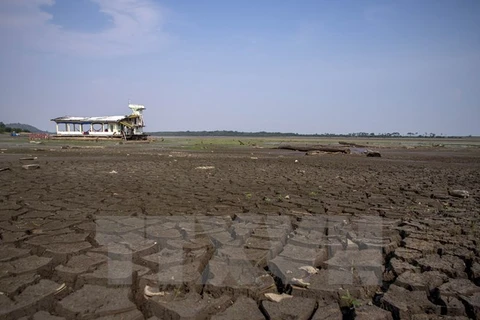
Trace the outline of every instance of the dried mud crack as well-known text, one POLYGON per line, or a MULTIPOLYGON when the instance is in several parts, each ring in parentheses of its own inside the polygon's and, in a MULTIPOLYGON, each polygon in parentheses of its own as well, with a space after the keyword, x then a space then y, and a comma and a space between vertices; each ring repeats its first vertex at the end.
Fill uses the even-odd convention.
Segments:
POLYGON ((12 168, 1 172, 0 211, 0 319, 347 319, 480 319, 480 202, 480 152, 449 153, 434 151, 382 150, 382 158, 358 157, 354 155, 328 154, 316 157, 285 153, 281 150, 255 150, 255 157, 243 150, 189 153, 160 151, 153 148, 124 145, 100 149, 52 149, 48 151, 18 150, 0 155, 0 167, 12 168), (37 152, 41 167, 36 170, 23 170, 19 159, 37 152), (469 189, 469 197, 451 196, 454 189, 469 189))

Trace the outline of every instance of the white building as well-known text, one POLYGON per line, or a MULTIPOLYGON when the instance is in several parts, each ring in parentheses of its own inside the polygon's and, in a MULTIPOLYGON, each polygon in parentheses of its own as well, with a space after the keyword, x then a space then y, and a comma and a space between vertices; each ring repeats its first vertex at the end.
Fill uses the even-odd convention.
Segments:
POLYGON ((142 105, 132 104, 127 105, 132 111, 131 115, 119 116, 89 117, 66 116, 50 119, 56 123, 56 133, 55 137, 92 137, 115 138, 122 138, 128 140, 144 140, 148 136, 142 131, 145 126, 143 118, 143 112, 146 108, 142 105))

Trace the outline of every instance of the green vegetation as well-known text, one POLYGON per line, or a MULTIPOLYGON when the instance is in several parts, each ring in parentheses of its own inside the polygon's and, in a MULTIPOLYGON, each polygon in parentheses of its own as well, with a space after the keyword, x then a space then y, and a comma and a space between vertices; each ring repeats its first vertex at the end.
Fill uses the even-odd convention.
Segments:
POLYGON ((242 147, 254 147, 264 143, 264 139, 255 138, 247 139, 231 137, 195 137, 175 137, 157 138, 153 137, 151 141, 162 145, 162 146, 174 148, 179 148, 185 151, 210 151, 223 148, 242 147))
MULTIPOLYGON (((370 137, 363 138, 357 137, 348 138, 299 136, 281 137, 241 137, 203 136, 197 137, 193 136, 185 137, 177 136, 163 137, 153 136, 143 143, 120 141, 116 139, 106 140, 58 139, 50 139, 42 140, 41 143, 51 146, 86 146, 107 147, 119 145, 135 145, 135 149, 160 153, 160 150, 170 150, 178 152, 205 152, 212 153, 223 150, 242 149, 249 152, 253 161, 262 161, 253 159, 262 158, 255 152, 267 149, 275 148, 281 145, 289 144, 294 145, 322 145, 335 147, 348 145, 350 143, 372 149, 379 147, 409 148, 422 148, 441 147, 446 149, 471 148, 480 148, 480 137, 465 137, 456 139, 434 138, 392 138, 370 137)), ((29 143, 29 136, 25 134, 14 139, 16 143, 22 142, 29 143)), ((304 194, 314 197, 319 195, 322 191, 316 190, 309 190, 304 194)), ((7 134, 0 134, 0 140, 10 141, 11 137, 7 134)))
POLYGON ((27 129, 23 129, 21 128, 8 126, 6 125, 2 122, 0 122, 0 133, 9 133, 14 132, 18 133, 23 132, 31 132, 31 131, 27 129))
POLYGON ((349 308, 355 308, 361 305, 361 304, 358 300, 351 296, 351 295, 348 289, 347 288, 346 294, 342 296, 341 297, 342 300, 345 301, 345 302, 349 308))
POLYGON ((401 135, 399 132, 385 133, 373 133, 362 132, 338 134, 332 133, 299 134, 297 133, 267 132, 263 131, 257 132, 243 132, 227 130, 218 130, 214 131, 177 131, 153 132, 147 133, 153 136, 166 136, 164 137, 173 136, 196 137, 358 137, 367 138, 371 137, 380 138, 462 138, 457 136, 446 136, 442 134, 438 135, 434 133, 427 133, 409 132, 405 135, 401 135))

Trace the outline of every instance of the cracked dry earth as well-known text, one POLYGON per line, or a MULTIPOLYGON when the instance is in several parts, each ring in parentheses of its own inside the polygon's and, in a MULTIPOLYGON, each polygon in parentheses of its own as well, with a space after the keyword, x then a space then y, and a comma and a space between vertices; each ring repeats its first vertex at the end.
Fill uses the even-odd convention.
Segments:
POLYGON ((404 150, 383 150, 381 159, 352 155, 334 155, 306 156, 302 153, 252 149, 205 152, 175 152, 146 145, 113 145, 100 149, 32 149, 11 148, 0 154, 0 167, 11 168, 0 173, 0 319, 341 319, 349 315, 347 294, 362 305, 355 309, 355 319, 480 319, 480 256, 479 235, 480 151, 404 150), (471 194, 467 199, 449 196, 448 189, 467 189, 471 194), (22 164, 39 163, 40 169, 24 170, 22 164), (20 160, 26 156, 36 156, 36 160, 20 160))

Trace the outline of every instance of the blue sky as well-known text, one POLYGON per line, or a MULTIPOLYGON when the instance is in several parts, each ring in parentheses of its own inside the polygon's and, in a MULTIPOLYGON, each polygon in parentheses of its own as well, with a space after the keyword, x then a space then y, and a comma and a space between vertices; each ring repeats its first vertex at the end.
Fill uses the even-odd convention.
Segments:
POLYGON ((440 134, 480 135, 480 0, 369 1, 303 1, 263 0, 259 1, 58 0, 1 0, 0 5, 0 35, 2 42, 0 53, 0 121, 29 123, 42 129, 54 130, 51 118, 65 115, 80 116, 120 115, 128 113, 127 101, 146 105, 145 117, 148 131, 202 130, 274 131, 308 133, 385 132, 432 132, 440 134))

